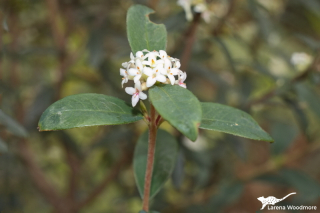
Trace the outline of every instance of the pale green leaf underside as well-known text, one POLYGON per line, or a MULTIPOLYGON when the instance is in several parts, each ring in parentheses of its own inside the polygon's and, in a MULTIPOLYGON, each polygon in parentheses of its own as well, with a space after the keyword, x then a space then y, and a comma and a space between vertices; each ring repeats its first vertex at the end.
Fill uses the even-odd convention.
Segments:
POLYGON ((173 126, 179 130, 183 134, 191 140, 195 141, 198 135, 198 127, 201 121, 201 107, 200 103, 196 97, 188 90, 177 85, 161 85, 150 88, 149 92, 149 96, 152 103, 156 109, 159 114, 173 126))
MULTIPOLYGON (((174 137, 165 131, 160 129, 159 129, 157 134, 154 164, 150 194, 150 198, 154 197, 159 191, 163 186, 170 176, 174 168, 177 154, 178 150, 178 144, 174 137)), ((136 146, 134 154, 134 160, 133 162, 135 178, 141 197, 143 197, 145 175, 147 159, 148 147, 148 132, 141 135, 136 146)))
POLYGON ((201 103, 202 109, 202 119, 201 123, 200 128, 218 131, 235 135, 247 138, 256 140, 260 140, 272 142, 274 141, 269 134, 264 131, 252 117, 248 114, 238 109, 223 105, 215 103, 201 103))
POLYGON ((16 121, 6 114, 1 110, 0 111, 0 127, 1 125, 5 126, 8 131, 15 135, 19 137, 27 137, 27 133, 23 126, 21 125, 16 121))
POLYGON ((100 94, 93 94, 90 93, 86 94, 79 94, 66 97, 52 104, 42 115, 39 122, 39 130, 42 131, 58 130, 89 126, 112 125, 131 123, 142 119, 142 114, 130 106, 120 99, 100 94))
POLYGON ((139 51, 146 49, 150 51, 156 50, 157 51, 162 50, 166 50, 167 36, 166 27, 162 24, 157 24, 150 22, 149 18, 149 14, 154 12, 153 10, 147 7, 140 5, 135 5, 130 7, 127 13, 127 34, 130 46, 134 54, 139 51))

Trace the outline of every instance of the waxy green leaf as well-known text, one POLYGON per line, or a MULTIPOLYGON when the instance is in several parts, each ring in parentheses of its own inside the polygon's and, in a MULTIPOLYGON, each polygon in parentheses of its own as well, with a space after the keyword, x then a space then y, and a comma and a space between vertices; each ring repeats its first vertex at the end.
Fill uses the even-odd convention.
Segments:
POLYGON ((274 141, 269 134, 265 132, 251 116, 245 112, 235 108, 215 103, 201 103, 202 109, 202 119, 201 123, 200 128, 218 131, 235 135, 247 138, 256 140, 260 140, 272 142, 274 141))
POLYGON ((149 96, 152 103, 160 115, 183 134, 191 140, 195 141, 198 135, 198 128, 200 124, 201 120, 201 107, 200 103, 196 97, 188 90, 177 85, 161 85, 150 88, 149 92, 149 96))
POLYGON ((66 97, 52 104, 42 115, 39 122, 39 130, 42 131, 58 130, 89 126, 112 125, 131 123, 143 119, 141 113, 130 106, 120 99, 100 94, 79 94, 66 97))
MULTIPOLYGON (((159 129, 157 134, 154 161, 150 194, 150 198, 154 197, 159 191, 161 189, 172 173, 174 168, 177 154, 178 150, 178 144, 174 137, 166 131, 159 129)), ((135 178, 141 197, 143 197, 145 175, 147 162, 148 144, 148 132, 141 135, 136 146, 134 154, 134 162, 133 162, 135 178)))
POLYGON ((127 15, 127 34, 130 46, 134 55, 137 51, 141 51, 145 49, 151 51, 155 50, 157 51, 162 50, 166 50, 167 36, 165 25, 161 24, 157 24, 150 22, 149 18, 149 14, 154 12, 153 10, 147 7, 140 5, 134 5, 128 10, 127 15))

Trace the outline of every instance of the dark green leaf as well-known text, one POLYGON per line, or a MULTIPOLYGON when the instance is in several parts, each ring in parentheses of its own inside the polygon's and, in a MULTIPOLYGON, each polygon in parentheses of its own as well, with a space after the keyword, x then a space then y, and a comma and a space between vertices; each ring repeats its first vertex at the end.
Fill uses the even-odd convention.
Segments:
POLYGON ((150 21, 148 15, 154 12, 153 10, 147 7, 140 5, 134 5, 128 10, 127 17, 127 32, 129 43, 131 47, 133 53, 146 49, 151 51, 155 50, 157 51, 162 50, 166 50, 167 34, 165 26, 162 24, 156 24, 150 21))
POLYGON ((27 133, 23 126, 21 125, 17 122, 7 115, 1 110, 0 111, 0 126, 1 124, 6 127, 8 131, 15 135, 19 137, 27 137, 27 133))
POLYGON ((200 128, 218 131, 235 135, 247 138, 256 140, 260 140, 272 142, 274 141, 258 124, 250 115, 238 109, 231 107, 219 104, 213 103, 201 103, 203 113, 200 128))
POLYGON ((92 94, 81 94, 69 96, 58 101, 51 105, 42 115, 39 122, 39 131, 45 131, 67 129, 78 127, 109 125, 113 125, 130 123, 143 119, 141 113, 125 103, 125 102, 117 98, 99 94, 92 94))
POLYGON ((160 115, 172 125, 192 141, 195 141, 198 135, 198 127, 200 123, 201 119, 201 107, 200 103, 196 97, 188 90, 176 85, 162 85, 150 88, 149 92, 149 96, 152 103, 160 115))
MULTIPOLYGON (((152 178, 150 197, 151 198, 155 196, 163 186, 170 176, 173 170, 175 165, 176 157, 178 150, 178 146, 177 142, 173 136, 163 130, 159 129, 157 134, 155 154, 153 171, 152 178)), ((140 193, 142 198, 143 196, 144 182, 145 176, 148 148, 148 132, 144 132, 139 139, 135 149, 134 156, 134 161, 133 163, 136 182, 140 193)))

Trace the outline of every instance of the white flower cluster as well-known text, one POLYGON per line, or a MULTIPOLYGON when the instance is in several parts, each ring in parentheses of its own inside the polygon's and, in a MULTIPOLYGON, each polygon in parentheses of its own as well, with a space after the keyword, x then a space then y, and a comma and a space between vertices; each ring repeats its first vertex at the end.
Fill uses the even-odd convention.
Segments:
POLYGON ((182 87, 186 88, 186 84, 184 82, 187 76, 186 73, 180 70, 180 61, 167 55, 167 54, 164 50, 156 51, 151 51, 146 50, 136 52, 135 58, 132 52, 130 55, 131 60, 122 64, 123 68, 120 68, 120 75, 123 76, 122 85, 130 80, 133 80, 135 84, 135 87, 126 87, 125 89, 126 93, 132 95, 132 105, 135 106, 140 99, 145 100, 147 96, 143 91, 154 85, 156 82, 160 82, 166 84, 178 85, 182 87))

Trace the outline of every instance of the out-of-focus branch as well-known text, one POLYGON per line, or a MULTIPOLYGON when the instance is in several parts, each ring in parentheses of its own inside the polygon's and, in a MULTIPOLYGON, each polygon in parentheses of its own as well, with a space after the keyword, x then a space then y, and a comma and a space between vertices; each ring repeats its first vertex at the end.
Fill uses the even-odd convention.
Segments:
POLYGON ((122 167, 123 167, 128 164, 132 160, 133 152, 131 149, 130 151, 124 152, 122 156, 118 161, 118 162, 114 164, 110 171, 109 171, 101 182, 101 183, 96 186, 93 190, 84 200, 80 201, 76 207, 78 209, 80 209, 89 204, 93 202, 105 189, 118 175, 121 171, 122 167))
POLYGON ((58 1, 54 0, 46 0, 49 18, 53 39, 58 52, 59 67, 57 80, 56 85, 56 98, 58 99, 60 95, 62 84, 65 78, 65 74, 66 68, 65 64, 67 56, 66 47, 66 41, 67 39, 64 30, 63 25, 62 27, 60 21, 61 16, 60 15, 58 1))
MULTIPOLYGON (((238 174, 235 180, 239 180, 243 182, 247 182, 256 178, 262 175, 277 171, 286 166, 290 163, 297 162, 307 155, 320 150, 320 142, 315 142, 309 145, 304 148, 299 148, 287 154, 284 154, 279 157, 275 159, 271 159, 264 163, 264 164, 257 167, 242 174, 238 174)), ((213 184, 198 192, 186 198, 185 197, 179 202, 175 202, 173 208, 178 209, 183 209, 191 205, 198 205, 206 203, 212 196, 218 192, 216 185, 217 184, 213 184)))
POLYGON ((193 20, 185 34, 184 43, 185 47, 183 53, 181 57, 181 70, 186 70, 188 63, 189 60, 192 52, 192 48, 195 40, 195 37, 198 25, 200 23, 201 17, 201 13, 196 13, 193 20))
POLYGON ((79 171, 80 169, 80 161, 77 157, 72 151, 71 148, 64 144, 64 148, 66 153, 67 162, 69 166, 70 169, 69 186, 67 194, 67 198, 71 203, 75 203, 75 195, 77 188, 79 171))
MULTIPOLYGON (((316 56, 315 57, 313 61, 310 65, 310 66, 305 69, 305 70, 295 77, 288 82, 290 84, 291 84, 304 80, 309 74, 311 72, 318 67, 319 67, 320 61, 320 54, 316 56)), ((277 87, 275 88, 263 95, 257 99, 251 101, 245 106, 248 108, 249 108, 253 105, 265 102, 267 100, 279 94, 278 93, 279 88, 277 87)))
POLYGON ((290 163, 299 161, 301 159, 306 156, 306 155, 319 150, 320 148, 320 142, 315 142, 305 147, 297 149, 287 154, 285 154, 279 157, 280 158, 272 159, 268 160, 267 162, 254 169, 239 175, 238 174, 238 179, 242 181, 246 181, 251 180, 261 175, 276 171, 284 167, 290 163))
POLYGON ((23 140, 18 143, 18 148, 17 146, 19 156, 24 164, 25 164, 25 168, 26 168, 36 187, 43 196, 54 208, 57 213, 72 213, 71 209, 69 209, 64 200, 59 197, 58 193, 53 185, 51 185, 34 159, 35 154, 31 150, 29 142, 27 140, 23 140))
POLYGON ((221 34, 226 21, 232 13, 235 7, 236 1, 237 0, 230 0, 229 3, 227 10, 223 17, 220 18, 217 24, 212 31, 212 35, 217 36, 221 34))

